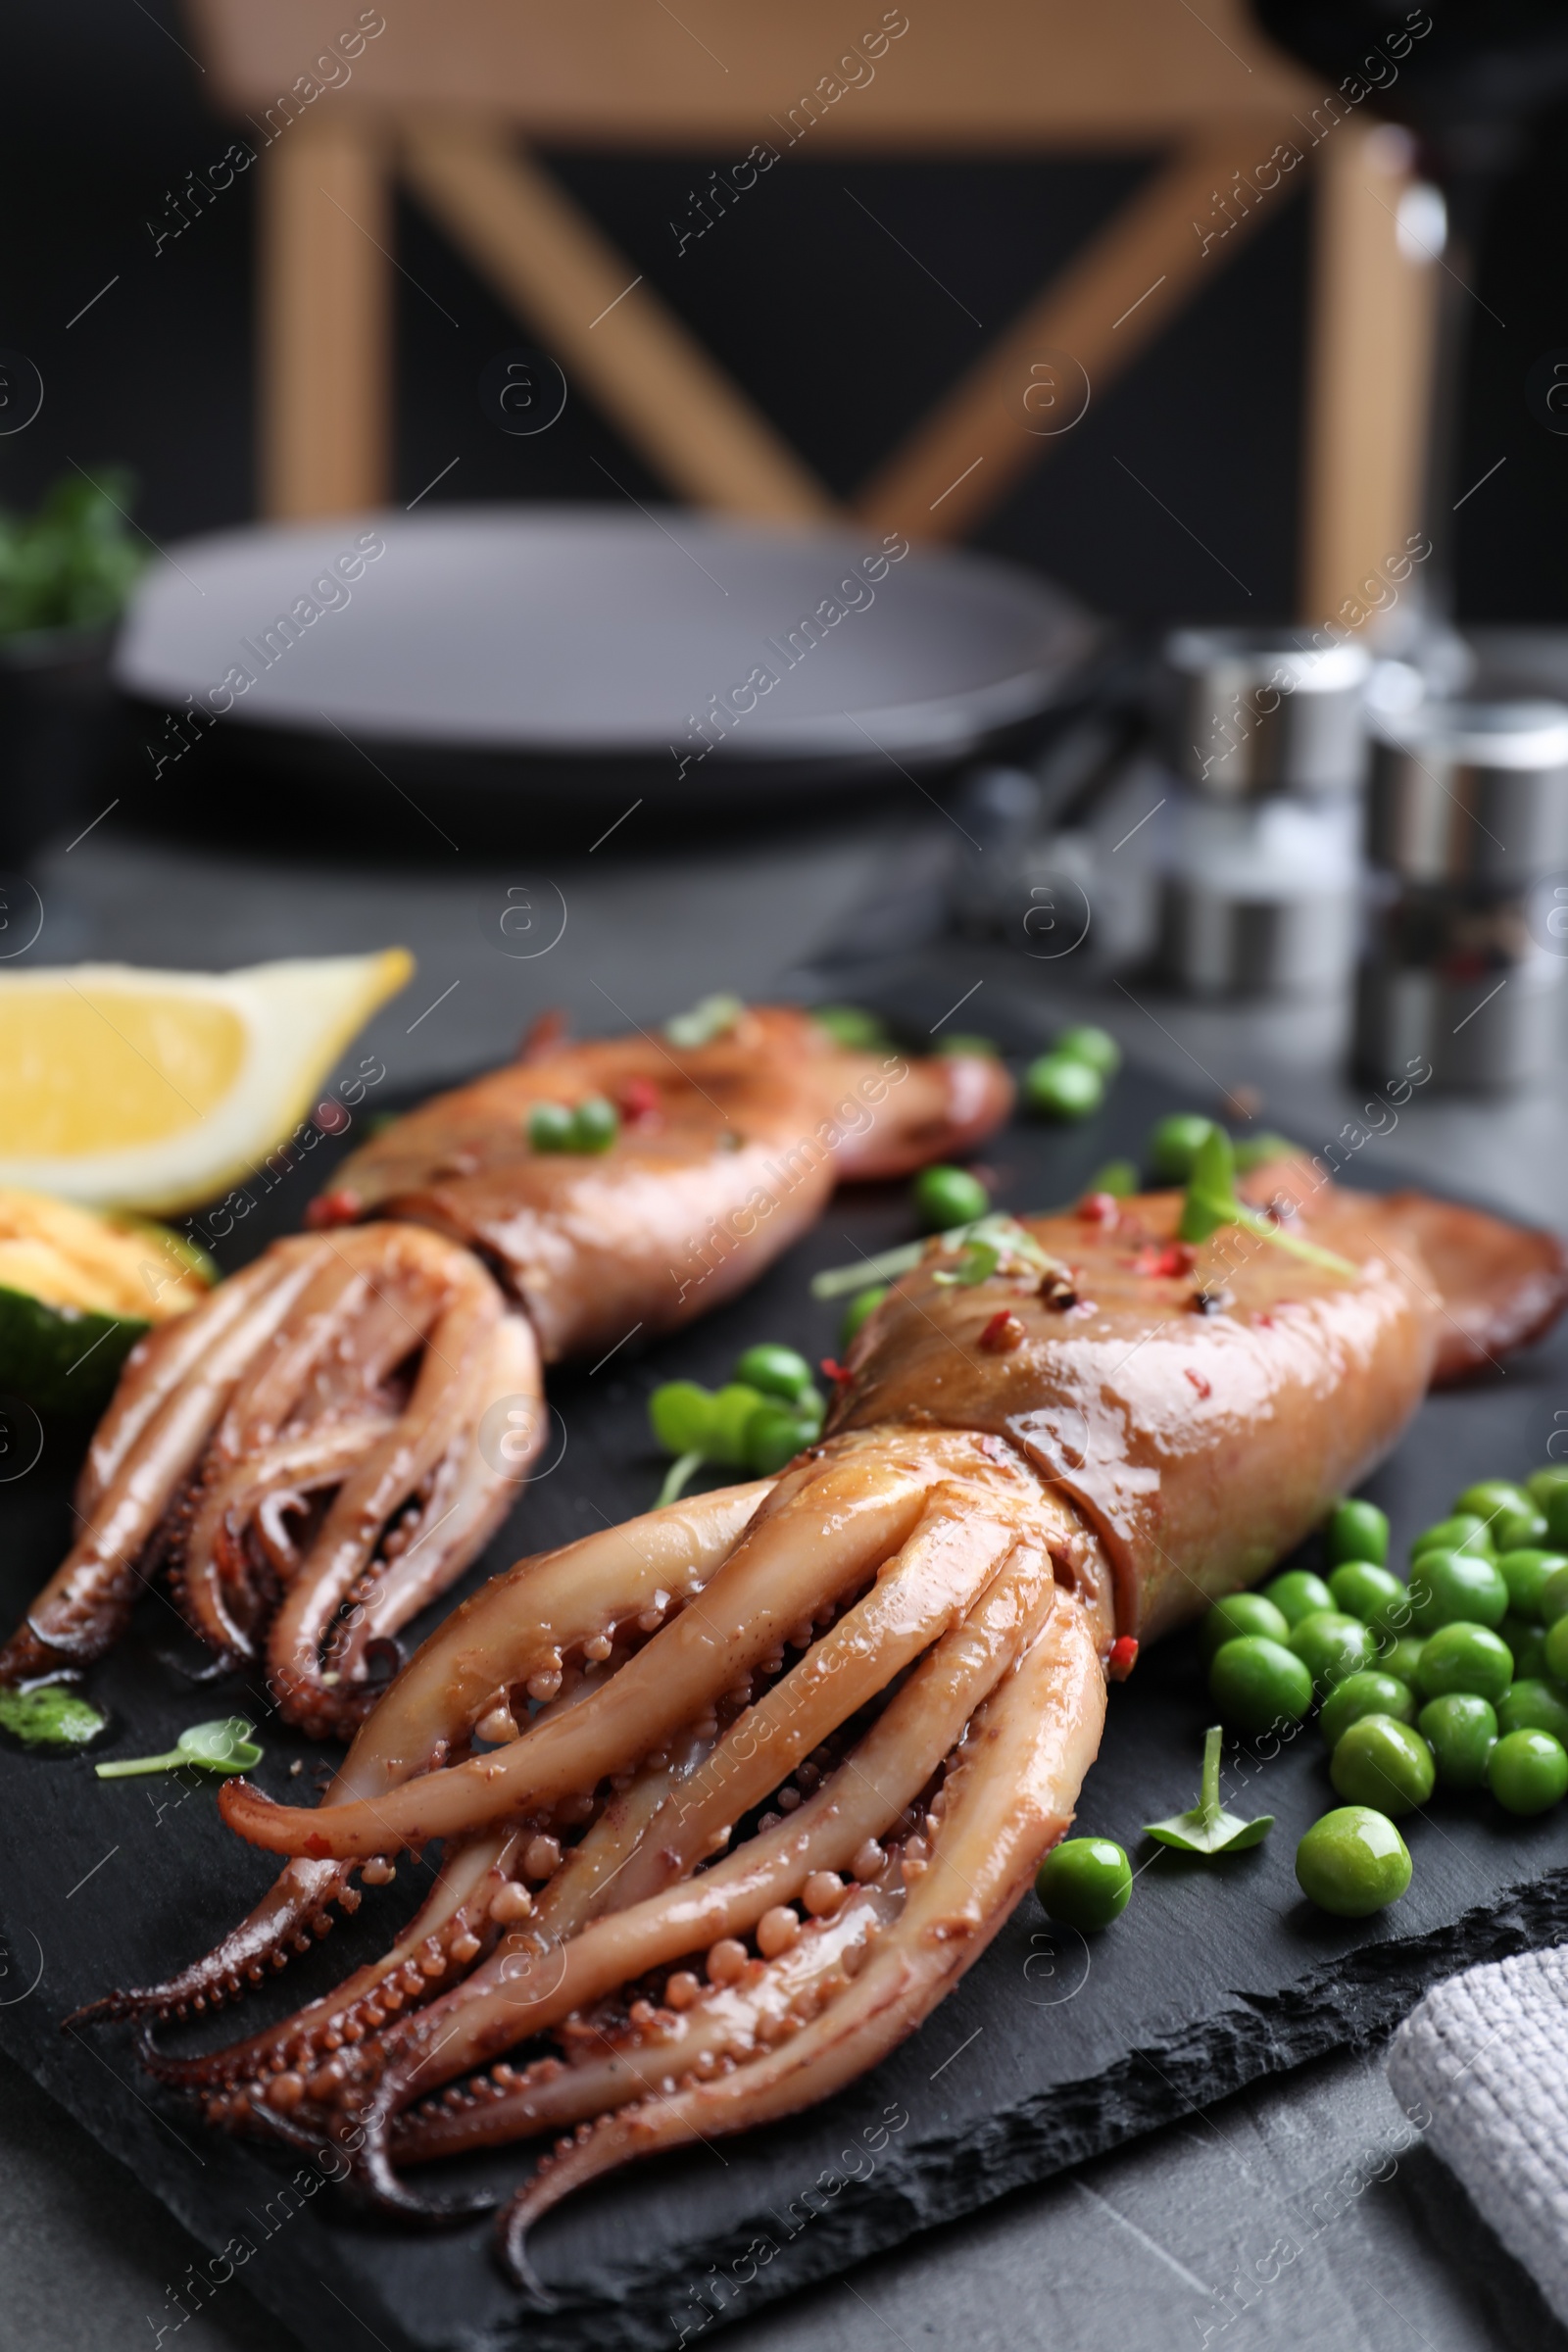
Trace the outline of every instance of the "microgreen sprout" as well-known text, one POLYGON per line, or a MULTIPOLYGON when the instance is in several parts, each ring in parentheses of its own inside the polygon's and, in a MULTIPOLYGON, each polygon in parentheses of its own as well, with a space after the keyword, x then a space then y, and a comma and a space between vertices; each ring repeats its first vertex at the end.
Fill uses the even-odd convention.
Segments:
POLYGON ((1197 1806, 1189 1811, 1147 1826, 1145 1833, 1158 1842, 1181 1851, 1204 1855, 1244 1850, 1260 1842, 1274 1825, 1272 1815, 1247 1821, 1223 1809, 1219 1799, 1219 1776, 1222 1731, 1216 1724, 1205 1733, 1200 1795, 1197 1806))
POLYGON ((1241 1201, 1235 1190, 1235 1149, 1227 1133, 1215 1126, 1199 1147, 1186 1192, 1178 1233, 1180 1240, 1191 1245, 1206 1240, 1222 1225, 1237 1224, 1255 1237, 1338 1275, 1353 1278, 1358 1270, 1350 1261, 1282 1229, 1276 1222, 1241 1201))
POLYGON ((974 1284, 1022 1266, 1039 1274, 1064 1271, 1016 1219, 1001 1212, 991 1212, 980 1218, 949 1229, 930 1238, 896 1247, 873 1257, 863 1257, 852 1265, 824 1270, 813 1276, 809 1287, 812 1298, 831 1298, 896 1278, 918 1264, 929 1250, 959 1255, 966 1263, 957 1270, 943 1268, 934 1278, 942 1284, 974 1284), (976 1245, 995 1253, 991 1263, 973 1271, 980 1261, 969 1253, 976 1245))
POLYGON ((972 1239, 961 1247, 957 1266, 954 1271, 938 1270, 932 1279, 939 1285, 973 1287, 991 1278, 997 1272, 1002 1256, 1001 1250, 993 1243, 972 1239))
POLYGON ((703 998, 690 1010, 672 1017, 663 1024, 663 1034, 672 1045, 684 1050, 693 1050, 710 1043, 732 1030, 746 1009, 742 999, 730 993, 714 993, 703 998))
POLYGON ((162 1754, 100 1763, 94 1767, 98 1778, 115 1779, 193 1766, 220 1773, 250 1771, 262 1758, 264 1749, 251 1739, 252 1725, 244 1718, 230 1717, 191 1726, 180 1735, 174 1748, 162 1754))

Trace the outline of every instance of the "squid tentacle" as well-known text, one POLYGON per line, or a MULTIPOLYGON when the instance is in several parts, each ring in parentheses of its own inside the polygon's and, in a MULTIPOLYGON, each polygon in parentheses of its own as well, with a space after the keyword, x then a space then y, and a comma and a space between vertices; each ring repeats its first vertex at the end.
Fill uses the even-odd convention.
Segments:
MULTIPOLYGON (((349 1472, 275 1615, 269 1639, 269 1672, 287 1713, 317 1735, 358 1723, 377 1692, 343 1678, 343 1664, 323 1668, 321 1650, 360 1578, 371 1571, 379 1582, 393 1565, 372 1571, 373 1556, 395 1514, 426 1482, 439 1502, 415 1546, 434 1545, 416 1570, 406 1551, 367 1641, 387 1637, 416 1613, 425 1594, 427 1574, 449 1579, 460 1537, 486 1536, 504 1516, 514 1491, 511 1465, 488 1465, 479 1450, 476 1430, 495 1376, 525 1388, 536 1404, 540 1394, 538 1356, 522 1319, 506 1315, 490 1279, 475 1267, 488 1293, 459 1302, 432 1331, 413 1396, 402 1420, 349 1472)), ((543 1435, 543 1415, 536 1410, 535 1427, 543 1435)), ((363 1663, 363 1646, 347 1654, 363 1663)))
POLYGON ((235 1541, 233 1531, 254 1520, 261 1544, 274 1572, 298 1570, 298 1556, 269 1507, 277 1502, 302 1506, 305 1494, 339 1482, 365 1450, 381 1440, 394 1425, 386 1415, 366 1416, 313 1428, 272 1447, 266 1455, 249 1456, 206 1490, 176 1558, 181 1605, 197 1631, 218 1656, 226 1660, 256 1656, 251 1624, 235 1616, 235 1606, 250 1590, 250 1580, 221 1573, 235 1541))
MULTIPOLYGON (((151 2074, 169 2085, 207 2093, 209 2119, 239 2125, 258 2104, 287 2115, 307 2099, 308 2076, 330 2070, 335 2052, 405 2010, 436 1996, 496 1934, 490 1911, 495 1897, 509 1880, 520 1833, 498 1831, 471 1841, 448 1857, 418 1910, 382 1958, 356 1971, 333 1990, 270 2029, 213 2052, 191 2057, 170 2055, 143 2037, 140 2053, 151 2074)), ((311 2095, 329 2096, 336 2080, 321 2083, 311 2095)))
MULTIPOLYGON (((257 1279, 231 1300, 222 1292, 172 1328, 190 1345, 189 1325, 210 1314, 211 1345, 198 1347, 183 1380, 170 1387, 157 1411, 140 1418, 128 1411, 118 1442, 118 1467, 102 1488, 94 1475, 95 1501, 73 1550, 35 1600, 23 1626, 0 1651, 0 1682, 17 1680, 97 1656, 121 1632, 143 1582, 137 1561, 169 1512, 247 1359, 277 1326, 308 1277, 308 1265, 286 1253, 257 1271, 257 1279)), ((160 1382, 173 1350, 153 1359, 160 1382)))
MULTIPOLYGON (((385 2135, 406 2099, 475 2066, 691 1951, 750 1933, 765 1912, 793 1900, 813 1875, 881 1864, 873 1841, 897 1822, 936 1772, 977 1706, 1009 1668, 1055 1603, 1057 1564, 1043 1545, 1020 1543, 965 1621, 939 1641, 846 1760, 800 1810, 759 1833, 697 1880, 594 1919, 545 1916, 509 1936, 464 1984, 425 2014, 378 2036, 376 2049, 357 2053, 339 2096, 344 2109, 359 2109, 365 2132, 364 2163, 378 2192, 386 2178, 385 2135)), ((1103 1644, 1109 1640, 1097 1600, 1085 1601, 1103 1644)))
POLYGON ((798 1506, 810 1517, 817 1541, 801 1542, 794 1497, 764 1503, 753 1528, 704 1589, 701 1610, 684 1610, 569 1718, 537 1727, 494 1758, 479 1758, 428 1775, 375 1802, 302 1809, 275 1805, 242 1778, 226 1783, 219 1800, 228 1824, 257 1845, 345 1859, 460 1833, 503 1812, 557 1798, 637 1761, 764 1656, 799 1618, 831 1600, 906 1540, 921 1509, 929 1475, 894 1459, 847 1477, 830 1463, 798 1506))
POLYGON ((540 2217, 571 2191, 625 2160, 790 2113, 862 2072, 912 2031, 1004 1922, 1041 1855, 1069 1826, 1082 1779, 1098 1748, 1104 1711, 1105 1679, 1083 1611, 1057 1609, 1016 1672, 981 1712, 956 1772, 929 1859, 920 1858, 900 1918, 859 1975, 808 2024, 782 2045, 718 2080, 618 2108, 542 2164, 503 2217, 500 2241, 513 2276, 527 2281, 526 2235, 540 2217))
POLYGON ((732 1824, 789 1776, 796 1766, 963 1615, 977 1592, 1002 1564, 1015 1539, 1004 1522, 984 1516, 960 1491, 939 1485, 904 1547, 883 1565, 872 1588, 757 1702, 739 1716, 705 1765, 697 1786, 666 1801, 666 1820, 633 1864, 622 1901, 627 1904, 679 1877, 727 1843, 732 1824))
POLYGON ((328 1918, 329 1903, 351 1914, 362 1899, 351 1884, 353 1866, 295 1859, 251 1913, 201 1959, 155 1984, 111 1992, 82 2007, 65 2022, 69 2025, 187 2016, 240 1997, 247 1986, 262 1983, 269 1968, 279 1971, 286 1966, 290 1947, 309 1948, 308 1923, 328 1918))
POLYGON ((132 1348, 122 1380, 89 1446, 75 1496, 76 1507, 88 1519, 183 1379, 239 1321, 250 1316, 264 1295, 285 1280, 303 1246, 285 1247, 276 1253, 269 1253, 226 1282, 193 1313, 156 1327, 132 1348))
MULTIPOLYGON (((554 1656, 554 1642, 566 1648, 610 1640, 611 1631, 659 1605, 695 1595, 728 1552, 773 1482, 761 1481, 702 1495, 515 1566, 452 1614, 400 1675, 359 1731, 327 1798, 377 1797, 466 1740, 498 1690, 554 1656)), ((159 1984, 114 1991, 78 2014, 91 2023, 184 2014, 199 2002, 220 2004, 282 1966, 306 1923, 331 1902, 357 1909, 361 1896, 350 1885, 354 1865, 296 1857, 244 1922, 205 1956, 159 1984)))
POLYGON ((853 1888, 828 1918, 810 1919, 794 1946, 772 1962, 751 1961, 738 1984, 708 1987, 684 2010, 634 2003, 643 2013, 619 2029, 584 2029, 580 2050, 568 2061, 550 2055, 519 2071, 505 2062, 400 2114, 392 2130, 390 2153, 400 2166, 577 2125, 643 2096, 711 2077, 723 2063, 737 2064, 805 2022, 805 2014, 840 1990, 869 1954, 875 1935, 897 1920, 904 1896, 897 1856, 876 1886, 853 1888))

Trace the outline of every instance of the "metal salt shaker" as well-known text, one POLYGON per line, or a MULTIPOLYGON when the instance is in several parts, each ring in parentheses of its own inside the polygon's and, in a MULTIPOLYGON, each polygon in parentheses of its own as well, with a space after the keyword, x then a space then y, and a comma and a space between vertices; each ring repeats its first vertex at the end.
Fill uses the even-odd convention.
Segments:
POLYGON ((1374 750, 1367 848, 1373 874, 1371 922, 1358 992, 1356 1045, 1357 1067, 1374 1074, 1422 1056, 1432 1063, 1436 1085, 1501 1093, 1541 1077, 1558 1051, 1563 1019, 1562 980, 1568 965, 1568 707, 1545 700, 1432 702, 1379 723, 1374 750))

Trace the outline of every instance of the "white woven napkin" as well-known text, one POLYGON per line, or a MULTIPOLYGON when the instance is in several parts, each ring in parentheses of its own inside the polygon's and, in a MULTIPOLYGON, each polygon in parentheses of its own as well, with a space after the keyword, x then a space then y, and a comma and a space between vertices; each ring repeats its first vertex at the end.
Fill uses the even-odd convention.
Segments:
POLYGON ((1473 1968, 1434 1987, 1399 2029, 1391 2047, 1386 2071, 1396 2095, 1507 2249, 1531 2273, 1555 2316, 1568 2326, 1568 1952, 1553 1948, 1473 1968))

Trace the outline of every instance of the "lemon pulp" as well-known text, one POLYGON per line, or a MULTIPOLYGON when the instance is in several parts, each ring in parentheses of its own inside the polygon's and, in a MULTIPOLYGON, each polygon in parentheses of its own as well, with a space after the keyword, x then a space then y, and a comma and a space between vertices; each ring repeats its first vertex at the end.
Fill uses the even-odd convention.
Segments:
POLYGON ((36 988, 0 1001, 0 1152, 17 1158, 76 1155, 161 1141, 197 1125, 232 1089, 245 1058, 248 1033, 232 1007, 189 997, 86 992, 74 987, 57 992, 36 988))

